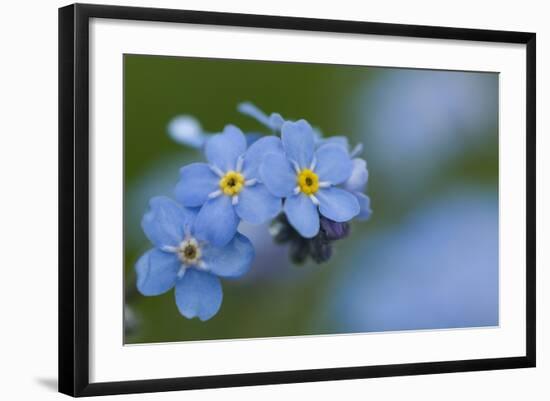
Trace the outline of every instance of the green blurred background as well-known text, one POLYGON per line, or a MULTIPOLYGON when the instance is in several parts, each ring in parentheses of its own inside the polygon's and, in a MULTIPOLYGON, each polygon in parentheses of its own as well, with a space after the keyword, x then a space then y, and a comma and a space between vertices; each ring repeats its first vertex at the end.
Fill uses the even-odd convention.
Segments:
POLYGON ((125 284, 125 343, 159 342, 327 334, 372 331, 482 326, 498 325, 498 74, 453 72, 352 66, 124 55, 125 284), (259 123, 236 112, 237 103, 249 100, 267 112, 278 112, 288 119, 304 118, 327 135, 346 135, 352 144, 363 142, 370 175, 368 190, 374 212, 369 222, 353 223, 351 237, 336 244, 336 253, 328 264, 295 266, 288 261, 286 247, 272 244, 266 226, 240 228, 253 240, 258 252, 250 274, 242 280, 223 282, 224 298, 220 313, 207 322, 185 319, 178 312, 172 291, 157 297, 144 297, 135 290, 134 263, 150 246, 139 225, 150 197, 163 194, 171 197, 180 166, 203 159, 199 151, 173 142, 166 132, 169 121, 181 114, 197 117, 206 132, 218 132, 231 122, 246 132, 269 134, 259 123))

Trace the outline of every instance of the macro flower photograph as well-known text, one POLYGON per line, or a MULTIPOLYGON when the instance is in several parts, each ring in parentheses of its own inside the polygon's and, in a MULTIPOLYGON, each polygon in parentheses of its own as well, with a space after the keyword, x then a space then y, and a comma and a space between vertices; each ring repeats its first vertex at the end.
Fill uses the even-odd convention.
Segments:
POLYGON ((487 72, 436 70, 286 62, 154 56, 130 54, 124 55, 124 344, 131 344, 348 334, 499 326, 499 167, 498 124, 499 74, 487 72))

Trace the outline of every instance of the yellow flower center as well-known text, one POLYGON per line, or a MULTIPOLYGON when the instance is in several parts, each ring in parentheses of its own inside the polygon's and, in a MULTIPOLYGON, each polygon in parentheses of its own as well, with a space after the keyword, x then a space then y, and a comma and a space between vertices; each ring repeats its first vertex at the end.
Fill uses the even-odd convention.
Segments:
POLYGON ((231 196, 236 195, 241 191, 244 185, 245 181, 243 175, 237 172, 233 171, 228 171, 221 179, 219 182, 219 186, 222 191, 225 195, 231 196))
POLYGON ((307 195, 311 195, 317 192, 319 185, 319 180, 317 175, 312 170, 308 169, 303 169, 298 173, 297 178, 297 182, 298 186, 303 193, 307 195))
POLYGON ((201 255, 201 250, 199 244, 194 238, 190 238, 183 241, 180 245, 178 251, 178 256, 182 262, 188 265, 192 265, 196 264, 200 261, 201 255))

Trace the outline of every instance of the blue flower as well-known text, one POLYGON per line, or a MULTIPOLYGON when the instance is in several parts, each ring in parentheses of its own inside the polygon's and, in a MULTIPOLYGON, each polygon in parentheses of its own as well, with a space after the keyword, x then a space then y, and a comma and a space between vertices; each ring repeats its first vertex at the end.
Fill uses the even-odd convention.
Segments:
MULTIPOLYGON (((363 146, 360 142, 351 150, 347 137, 339 135, 324 137, 322 133, 319 129, 313 128, 314 141, 316 149, 327 144, 334 144, 339 145, 345 149, 353 160, 353 171, 348 180, 341 186, 346 190, 352 193, 356 198, 360 206, 360 211, 356 219, 364 221, 369 219, 372 213, 370 205, 370 198, 363 193, 366 187, 368 176, 365 160, 355 157, 363 151, 363 146)), ((285 120, 279 113, 273 113, 269 116, 252 103, 248 102, 243 102, 238 105, 238 111, 255 119, 276 133, 280 132, 285 120)))
POLYGON ((281 199, 269 192, 262 183, 258 173, 259 165, 266 153, 282 151, 282 145, 277 137, 270 136, 259 139, 248 148, 244 134, 236 127, 228 124, 222 134, 215 135, 206 142, 205 153, 208 163, 193 163, 180 169, 180 179, 175 190, 176 199, 186 207, 201 207, 195 223, 201 239, 218 246, 226 245, 234 236, 241 219, 252 224, 261 224, 275 217, 281 211, 281 199))
POLYGON ((155 197, 150 201, 148 210, 142 220, 142 228, 149 240, 154 244, 154 248, 142 255, 135 265, 137 276, 137 288, 144 295, 149 296, 160 295, 175 287, 175 297, 177 306, 181 314, 188 318, 198 317, 202 322, 211 318, 219 311, 223 295, 219 277, 228 278, 238 278, 248 272, 255 253, 252 245, 248 238, 238 232, 225 247, 217 247, 199 239, 196 223, 196 211, 182 206, 167 197, 155 197))
POLYGON ((296 122, 285 122, 281 129, 281 135, 283 151, 273 151, 265 155, 264 159, 260 166, 260 177, 269 191, 278 197, 285 198, 284 211, 290 223, 303 237, 312 238, 319 232, 319 213, 329 219, 338 222, 348 221, 357 215, 360 210, 359 203, 354 195, 336 186, 345 182, 351 176, 353 165, 348 153, 338 144, 327 144, 315 149, 315 136, 312 128, 304 119, 296 122))

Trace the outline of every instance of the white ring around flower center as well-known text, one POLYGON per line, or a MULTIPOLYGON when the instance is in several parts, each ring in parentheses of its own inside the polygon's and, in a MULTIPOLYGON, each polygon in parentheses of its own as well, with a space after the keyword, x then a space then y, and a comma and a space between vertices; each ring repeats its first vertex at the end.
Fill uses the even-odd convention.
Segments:
POLYGON ((200 266, 202 262, 201 258, 202 254, 200 244, 194 237, 189 237, 182 241, 177 250, 177 254, 179 258, 182 263, 188 266, 200 266))

